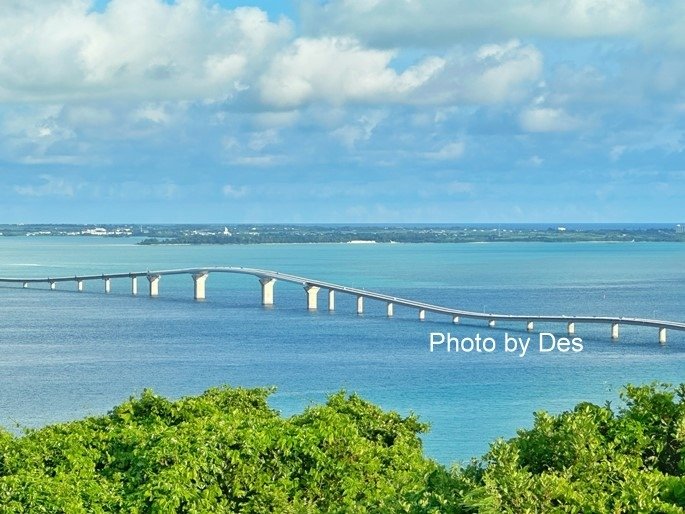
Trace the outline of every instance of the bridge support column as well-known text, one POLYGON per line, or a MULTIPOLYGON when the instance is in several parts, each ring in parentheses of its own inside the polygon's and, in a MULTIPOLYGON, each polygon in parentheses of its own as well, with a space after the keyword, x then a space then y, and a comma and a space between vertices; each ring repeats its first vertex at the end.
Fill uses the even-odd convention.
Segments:
POLYGON ((84 289, 84 281, 79 279, 77 279, 76 282, 76 287, 78 292, 82 292, 84 289))
POLYGON ((51 290, 55 290, 56 288, 56 282, 54 281, 50 281, 49 284, 49 286, 51 290))
POLYGON ((452 321, 454 324, 458 324, 460 320, 459 316, 455 316, 457 315, 453 316, 452 321))
POLYGON ((110 293, 111 291, 111 278, 107 277, 103 277, 104 285, 104 289, 105 293, 110 293))
POLYGON ((488 326, 490 327, 494 327, 496 323, 495 320, 491 319, 488 322, 488 326))
POLYGON ((419 320, 424 321, 425 319, 425 309, 420 309, 418 313, 418 316, 419 320))
POLYGON ((392 302, 388 302, 386 311, 388 317, 393 317, 394 315, 394 305, 392 302))
POLYGON ((529 331, 529 332, 534 330, 534 322, 532 321, 528 321, 526 325, 526 330, 529 331))
POLYGON ((208 275, 208 273, 204 272, 199 272, 201 273, 193 274, 192 276, 194 284, 194 300, 204 300, 206 297, 206 288, 205 286, 208 275))
POLYGON ((309 285, 304 287, 307 297, 307 308, 310 310, 317 310, 317 303, 318 293, 320 289, 318 286, 309 285))
POLYGON ((667 338, 667 331, 665 327, 660 327, 658 331, 659 337, 659 343, 663 345, 664 344, 666 344, 667 338))
POLYGON ((619 324, 615 322, 612 322, 611 327, 611 339, 614 340, 618 340, 619 336, 619 324))
POLYGON ((136 295, 138 294, 138 289, 137 276, 132 276, 131 279, 131 294, 135 296, 136 295))
POLYGON ((273 278, 263 277, 259 279, 261 285, 262 301, 262 305, 267 306, 273 305, 274 301, 274 286, 276 281, 277 280, 273 278))
POLYGON ((570 335, 574 335, 575 333, 575 323, 570 321, 567 324, 567 334, 570 335))
POLYGON ((364 308, 364 297, 362 296, 358 296, 357 299, 357 310, 356 308, 357 314, 363 314, 364 308))
POLYGON ((146 276, 149 282, 149 296, 154 297, 159 296, 159 287, 160 275, 153 275, 151 274, 146 276))
POLYGON ((333 289, 329 289, 328 294, 328 310, 330 311, 334 311, 335 309, 335 292, 333 289))

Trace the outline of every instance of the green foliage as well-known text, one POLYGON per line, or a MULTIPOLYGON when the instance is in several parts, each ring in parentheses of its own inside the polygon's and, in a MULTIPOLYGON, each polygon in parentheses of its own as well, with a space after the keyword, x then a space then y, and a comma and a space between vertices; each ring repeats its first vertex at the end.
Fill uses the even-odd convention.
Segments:
POLYGON ((18 439, 0 431, 0 513, 66 513, 109 512, 146 513, 274 512, 293 513, 342 512, 450 512, 447 499, 437 492, 436 484, 449 484, 448 472, 423 456, 418 434, 427 428, 413 417, 404 418, 395 413, 387 413, 353 395, 336 394, 326 403, 286 420, 267 406, 268 389, 212 389, 200 396, 171 402, 148 391, 115 408, 109 415, 28 432, 18 439))
POLYGON ((325 405, 313 406, 292 418, 284 418, 267 406, 270 389, 215 388, 199 396, 170 401, 149 391, 120 405, 107 415, 28 431, 20 438, 0 429, 0 513, 265 513, 548 513, 685 513, 685 387, 652 386, 626 387, 620 410, 581 402, 574 410, 555 415, 536 413, 534 426, 508 441, 496 441, 482 459, 449 471, 424 456, 419 436, 428 429, 417 418, 384 411, 358 397, 341 392, 331 396, 325 405))
POLYGON ((519 431, 518 436, 507 442, 500 441, 494 444, 481 462, 473 464, 468 472, 478 477, 472 482, 472 488, 461 495, 462 505, 476 512, 510 513, 535 512, 622 513, 683 513, 685 505, 685 420, 684 386, 674 390, 666 386, 652 385, 639 387, 627 386, 623 395, 625 406, 616 413, 608 406, 602 407, 585 403, 580 404, 572 411, 555 416, 544 413, 537 413, 533 429, 519 431))

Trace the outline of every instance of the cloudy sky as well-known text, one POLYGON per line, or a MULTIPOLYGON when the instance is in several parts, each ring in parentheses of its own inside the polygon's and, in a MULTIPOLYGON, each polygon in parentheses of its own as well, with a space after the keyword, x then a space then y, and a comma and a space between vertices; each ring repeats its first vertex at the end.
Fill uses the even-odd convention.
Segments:
POLYGON ((0 0, 0 223, 39 222, 682 222, 685 218, 685 2, 677 0, 317 0, 288 1, 188 0, 0 0))

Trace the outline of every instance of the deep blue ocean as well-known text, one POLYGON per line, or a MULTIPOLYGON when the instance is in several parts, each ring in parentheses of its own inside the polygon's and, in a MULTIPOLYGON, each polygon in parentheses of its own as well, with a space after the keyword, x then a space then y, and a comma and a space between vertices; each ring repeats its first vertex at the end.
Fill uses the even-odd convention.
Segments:
MULTIPOLYGON (((355 298, 337 294, 335 312, 327 312, 325 290, 319 296, 320 311, 308 312, 301 286, 277 282, 274 308, 261 307, 258 279, 249 276, 213 274, 207 280, 207 300, 194 302, 190 276, 162 277, 159 298, 148 298, 145 279, 139 279, 140 295, 130 296, 130 280, 114 280, 111 294, 106 295, 101 281, 86 283, 86 290, 78 294, 73 283, 58 285, 56 292, 41 284, 25 289, 0 284, 0 425, 12 430, 103 413, 146 387, 173 398, 200 393, 213 385, 276 386, 270 405, 289 416, 341 389, 358 393, 385 408, 418 415, 432 427, 424 439, 427 454, 448 465, 483 454, 494 439, 514 436, 518 428, 531 426, 534 410, 560 412, 583 400, 618 405, 621 386, 626 383, 685 382, 685 332, 669 331, 667 345, 658 345, 656 329, 624 326, 618 342, 611 342, 608 326, 577 324, 576 333, 583 341, 583 352, 538 352, 538 330, 565 336, 565 325, 540 325, 529 335, 521 323, 499 324, 494 329, 474 320, 454 325, 449 317, 428 313, 426 321, 418 321, 416 311, 396 306, 394 319, 385 317, 385 304, 366 300, 364 315, 355 314, 355 298), (493 353, 429 351, 430 332, 449 333, 456 337, 493 337, 499 344, 493 353), (533 338, 526 357, 503 351, 504 335, 533 338)), ((685 244, 661 243, 334 244, 215 246, 136 246, 136 240, 78 237, 0 237, 0 277, 39 277, 207 266, 239 266, 265 268, 457 308, 500 313, 639 316, 685 322, 685 244)))

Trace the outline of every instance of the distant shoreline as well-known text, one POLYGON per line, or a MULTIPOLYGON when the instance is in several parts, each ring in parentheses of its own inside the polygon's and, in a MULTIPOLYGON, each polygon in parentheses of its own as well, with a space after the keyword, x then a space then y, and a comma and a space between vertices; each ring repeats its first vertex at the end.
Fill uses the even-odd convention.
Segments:
POLYGON ((213 245, 310 243, 367 245, 374 244, 421 243, 492 243, 501 242, 576 243, 580 242, 599 243, 676 242, 685 242, 685 234, 675 230, 653 229, 629 230, 568 230, 550 229, 546 230, 457 228, 451 229, 419 228, 375 228, 361 227, 357 229, 310 229, 297 231, 272 229, 261 231, 240 231, 212 234, 193 233, 180 234, 169 237, 150 237, 139 242, 140 245, 213 245))
POLYGON ((335 243, 361 245, 392 243, 439 243, 550 242, 554 243, 589 242, 596 243, 685 242, 685 224, 664 224, 644 225, 636 224, 631 227, 604 225, 480 225, 473 224, 455 225, 390 224, 306 225, 267 224, 261 225, 131 225, 75 225, 35 224, 31 225, 0 225, 0 237, 25 236, 31 237, 72 236, 91 237, 95 239, 106 238, 138 239, 136 245, 202 245, 295 244, 335 243))

